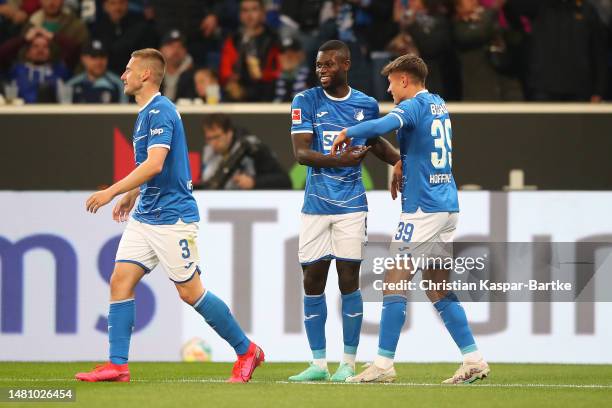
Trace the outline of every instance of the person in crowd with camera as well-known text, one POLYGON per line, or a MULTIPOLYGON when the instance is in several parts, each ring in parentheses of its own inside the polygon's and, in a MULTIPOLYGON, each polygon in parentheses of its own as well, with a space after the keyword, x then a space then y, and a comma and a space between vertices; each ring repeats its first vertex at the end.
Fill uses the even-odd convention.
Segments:
POLYGON ((205 116, 203 123, 203 130, 206 144, 203 151, 202 168, 202 181, 194 187, 205 189, 247 190, 256 189, 291 189, 290 179, 271 150, 255 136, 233 125, 230 118, 224 114, 218 113, 205 116))

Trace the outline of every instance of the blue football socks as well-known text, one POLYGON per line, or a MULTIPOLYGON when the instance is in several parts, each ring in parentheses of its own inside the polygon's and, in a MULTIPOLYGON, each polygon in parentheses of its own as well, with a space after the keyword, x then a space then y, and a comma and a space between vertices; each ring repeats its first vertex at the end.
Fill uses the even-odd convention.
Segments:
POLYGON ((402 328, 405 322, 407 301, 406 297, 399 295, 385 295, 383 298, 383 307, 380 325, 379 338, 379 346, 378 355, 391 359, 395 358, 395 353, 402 328))
POLYGON ((133 330, 135 315, 135 303, 134 299, 128 299, 123 301, 111 302, 108 317, 108 334, 110 347, 109 350, 109 359, 112 364, 126 364, 128 361, 129 348, 131 336, 133 330))
POLYGON ((445 297, 434 303, 434 305, 442 319, 448 331, 463 355, 477 350, 476 344, 469 326, 465 312, 457 297, 454 293, 449 292, 445 297))
POLYGON ((324 293, 320 295, 304 295, 304 322, 309 344, 313 354, 313 358, 318 360, 326 358, 326 349, 325 326, 327 315, 327 308, 325 295, 324 293))
POLYGON ((250 341, 243 331, 225 303, 211 292, 207 290, 197 302, 193 306, 198 313, 203 316, 206 322, 224 339, 234 348, 236 354, 241 355, 247 353, 250 341))
POLYGON ((344 354, 352 355, 356 355, 359 342, 363 318, 363 302, 360 290, 359 289, 349 294, 342 295, 342 318, 343 328, 344 350, 344 354))

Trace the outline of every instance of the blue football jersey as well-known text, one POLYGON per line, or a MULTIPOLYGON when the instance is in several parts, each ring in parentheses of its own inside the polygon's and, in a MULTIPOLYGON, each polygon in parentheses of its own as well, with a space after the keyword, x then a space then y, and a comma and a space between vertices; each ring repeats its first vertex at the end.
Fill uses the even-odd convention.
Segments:
POLYGON ((389 113, 400 118, 401 126, 397 132, 397 136, 401 154, 404 183, 402 187, 402 212, 415 213, 419 207, 425 213, 440 212, 459 212, 456 186, 452 172, 452 134, 451 121, 444 100, 437 95, 422 90, 413 98, 403 101, 389 113))
POLYGON ((162 225, 175 224, 179 219, 186 223, 199 221, 199 214, 196 202, 192 194, 192 183, 188 157, 186 138, 181 118, 174 104, 167 98, 157 93, 151 101, 141 108, 134 128, 133 141, 136 165, 138 166, 148 158, 148 149, 155 147, 161 147, 169 149, 161 172, 145 183, 140 186, 140 198, 133 216, 138 221, 149 224, 162 225))
MULTIPOLYGON (((313 133, 311 149, 324 154, 329 154, 334 140, 342 129, 355 125, 364 121, 379 118, 379 108, 376 100, 357 90, 351 88, 348 95, 343 98, 335 98, 328 94, 320 87, 315 87, 300 93, 295 96, 292 103, 292 120, 291 133, 313 133)), ((342 214, 363 211, 367 211, 367 201, 361 175, 361 166, 337 168, 318 168, 308 167, 304 201, 302 212, 308 214, 342 214)), ((366 139, 354 139, 353 145, 361 146, 365 145, 366 139)))

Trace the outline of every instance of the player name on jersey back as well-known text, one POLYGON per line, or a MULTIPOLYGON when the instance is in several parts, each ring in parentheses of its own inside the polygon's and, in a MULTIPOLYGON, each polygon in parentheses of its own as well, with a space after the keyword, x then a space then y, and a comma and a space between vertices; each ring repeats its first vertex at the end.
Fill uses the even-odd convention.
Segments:
POLYGON ((433 115, 441 115, 448 114, 448 111, 446 105, 444 104, 439 105, 435 104, 430 104, 430 108, 432 116, 433 115))
POLYGON ((445 174, 430 174, 429 177, 429 183, 431 184, 450 183, 453 181, 453 177, 451 173, 447 173, 445 174))

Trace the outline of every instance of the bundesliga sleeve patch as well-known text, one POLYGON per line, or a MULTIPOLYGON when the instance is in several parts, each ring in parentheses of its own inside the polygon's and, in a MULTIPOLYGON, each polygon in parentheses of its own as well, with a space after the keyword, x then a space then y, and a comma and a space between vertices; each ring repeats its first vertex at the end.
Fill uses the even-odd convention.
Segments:
POLYGON ((292 109, 292 124, 301 124, 302 122, 301 113, 301 109, 297 108, 298 109, 292 109))

